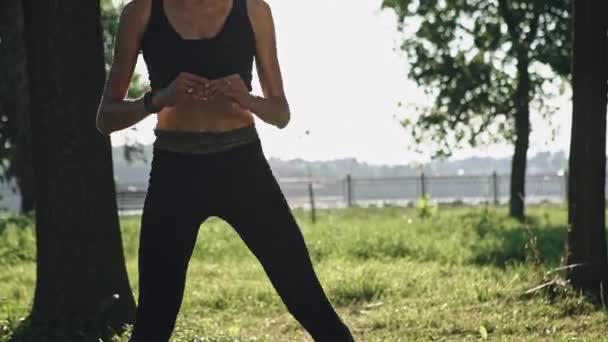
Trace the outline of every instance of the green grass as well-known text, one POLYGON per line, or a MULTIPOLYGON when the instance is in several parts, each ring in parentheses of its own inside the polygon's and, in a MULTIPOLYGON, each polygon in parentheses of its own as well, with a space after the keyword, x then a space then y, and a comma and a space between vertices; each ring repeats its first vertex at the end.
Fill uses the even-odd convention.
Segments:
MULTIPOLYGON (((566 209, 561 206, 539 206, 529 208, 530 220, 522 223, 506 218, 506 208, 441 208, 429 217, 421 218, 414 208, 360 208, 319 211, 317 225, 311 224, 308 213, 300 210, 293 211, 303 231, 318 275, 336 309, 353 331, 358 341, 475 341, 479 340, 506 341, 608 341, 608 316, 579 295, 566 289, 551 297, 541 293, 522 297, 523 292, 541 283, 546 271, 559 265, 565 238, 566 209)), ((172 341, 312 341, 306 333, 287 311, 256 260, 228 224, 217 218, 211 218, 201 226, 195 251, 190 264, 184 300, 172 341)), ((32 228, 17 228, 16 224, 0 225, 0 342, 8 341, 22 318, 27 317, 35 282, 34 239, 32 228)), ((132 289, 137 296, 137 246, 140 217, 122 217, 123 240, 132 289)), ((114 340, 126 341, 128 333, 114 340)))

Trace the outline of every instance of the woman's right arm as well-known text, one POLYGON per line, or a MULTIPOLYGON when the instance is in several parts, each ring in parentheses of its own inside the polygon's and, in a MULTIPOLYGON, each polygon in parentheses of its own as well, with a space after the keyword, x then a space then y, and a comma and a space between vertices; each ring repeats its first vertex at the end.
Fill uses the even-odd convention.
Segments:
MULTIPOLYGON (((115 43, 113 60, 98 109, 96 120, 96 126, 99 132, 105 135, 131 126, 145 118, 150 114, 144 108, 143 97, 136 100, 125 100, 131 78, 136 64, 141 41, 150 13, 150 0, 133 0, 124 6, 120 18, 118 31, 115 39, 115 43)), ((158 99, 154 97, 152 103, 157 104, 158 99)))

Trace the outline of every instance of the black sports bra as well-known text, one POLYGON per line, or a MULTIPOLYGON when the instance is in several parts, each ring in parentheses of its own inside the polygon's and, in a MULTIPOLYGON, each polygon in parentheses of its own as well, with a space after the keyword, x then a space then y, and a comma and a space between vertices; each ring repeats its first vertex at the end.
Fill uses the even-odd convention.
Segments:
POLYGON ((148 70, 150 85, 153 91, 165 87, 181 72, 190 72, 209 79, 224 77, 237 72, 245 83, 249 91, 251 91, 253 61, 255 54, 255 36, 247 12, 246 0, 233 0, 233 6, 220 32, 215 37, 198 39, 183 39, 170 23, 164 11, 163 0, 152 0, 151 15, 141 42, 141 50, 148 70))

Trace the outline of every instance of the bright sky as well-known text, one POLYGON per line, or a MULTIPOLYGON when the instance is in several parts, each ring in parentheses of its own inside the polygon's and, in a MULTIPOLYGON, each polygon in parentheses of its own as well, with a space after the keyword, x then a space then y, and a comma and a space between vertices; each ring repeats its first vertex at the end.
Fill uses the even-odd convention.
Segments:
MULTIPOLYGON (((407 80, 404 58, 397 49, 401 41, 396 26, 396 17, 391 10, 380 11, 381 0, 321 0, 289 1, 267 0, 272 9, 277 32, 278 53, 287 97, 292 111, 291 121, 286 128, 280 129, 265 123, 256 116, 256 123, 266 156, 285 159, 300 158, 311 160, 327 160, 337 158, 353 157, 361 161, 376 164, 400 164, 423 160, 427 158, 408 151, 407 146, 413 141, 398 122, 408 114, 396 104, 400 101, 407 103, 424 103, 423 94, 412 81, 407 80), (310 136, 305 136, 305 130, 310 130, 310 136)), ((559 134, 555 141, 548 141, 548 131, 536 123, 540 121, 533 117, 530 154, 540 151, 569 150, 571 103, 560 100, 561 108, 552 121, 559 126, 559 134)), ((502 157, 512 155, 511 146, 495 146, 458 152, 457 158, 475 155, 502 157)), ((136 125, 138 134, 128 133, 130 137, 147 144, 154 140, 153 129, 157 117, 152 116, 136 125)), ((111 134, 113 146, 123 143, 127 130, 111 134)), ((141 57, 136 70, 147 78, 146 68, 141 57)), ((258 80, 254 73, 253 92, 262 95, 258 80)))

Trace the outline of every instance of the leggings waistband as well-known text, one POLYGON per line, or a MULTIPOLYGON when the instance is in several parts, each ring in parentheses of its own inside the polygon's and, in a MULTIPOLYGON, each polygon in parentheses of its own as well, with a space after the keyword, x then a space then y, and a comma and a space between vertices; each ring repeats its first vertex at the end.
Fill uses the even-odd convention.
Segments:
POLYGON ((154 133, 156 137, 153 144, 154 148, 182 153, 195 154, 204 154, 224 151, 239 146, 256 141, 260 140, 255 124, 250 125, 227 131, 211 131, 201 132, 154 129, 154 133))

